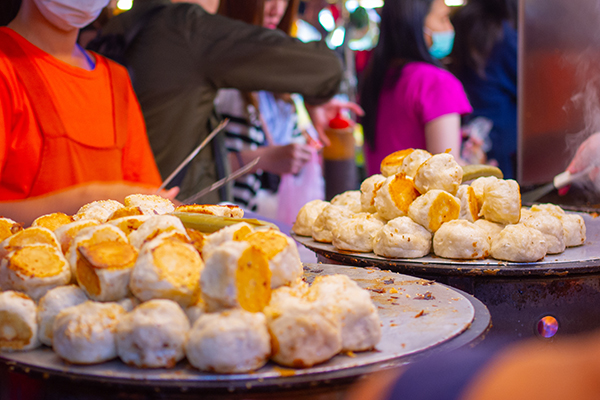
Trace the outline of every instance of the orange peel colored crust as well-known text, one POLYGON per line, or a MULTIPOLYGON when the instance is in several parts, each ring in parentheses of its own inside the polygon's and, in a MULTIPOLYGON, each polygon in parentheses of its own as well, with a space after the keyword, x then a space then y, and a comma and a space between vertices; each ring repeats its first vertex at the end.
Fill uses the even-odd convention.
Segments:
POLYGON ((59 256, 56 252, 59 249, 51 248, 44 246, 26 246, 16 251, 10 258, 7 265, 8 268, 20 274, 30 278, 36 277, 39 278, 46 278, 58 275, 62 272, 65 266, 65 262, 59 256))
POLYGON ((435 198, 430 207, 428 213, 430 230, 434 232, 438 230, 440 226, 444 223, 458 218, 460 213, 460 206, 453 196, 447 192, 443 192, 435 198))
POLYGON ((238 261, 235 278, 237 297, 238 302, 243 309, 250 312, 261 312, 268 304, 271 297, 271 273, 268 261, 264 252, 251 245, 243 252, 238 261))
POLYGON ((397 207, 406 214, 410 205, 420 194, 416 188, 412 180, 408 178, 406 178, 404 174, 397 174, 389 185, 389 191, 392 199, 397 207))

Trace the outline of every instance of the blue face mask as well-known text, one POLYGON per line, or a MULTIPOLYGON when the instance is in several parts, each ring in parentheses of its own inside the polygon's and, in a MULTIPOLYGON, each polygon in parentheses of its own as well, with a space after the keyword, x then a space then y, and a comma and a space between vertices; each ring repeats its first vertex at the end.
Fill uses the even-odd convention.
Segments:
POLYGON ((430 54, 434 57, 438 59, 443 59, 451 53, 453 46, 455 36, 455 32, 451 30, 447 31, 441 32, 431 32, 431 36, 433 44, 429 49, 430 54))

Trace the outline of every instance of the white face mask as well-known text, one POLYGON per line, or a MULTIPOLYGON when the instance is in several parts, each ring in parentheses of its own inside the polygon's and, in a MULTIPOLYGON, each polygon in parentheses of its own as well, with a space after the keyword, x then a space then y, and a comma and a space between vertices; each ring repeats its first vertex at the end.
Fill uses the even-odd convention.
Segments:
POLYGON ((107 6, 110 0, 34 0, 35 3, 42 15, 55 26, 63 30, 68 31, 77 28, 81 28, 88 25, 96 19, 104 7, 107 6))

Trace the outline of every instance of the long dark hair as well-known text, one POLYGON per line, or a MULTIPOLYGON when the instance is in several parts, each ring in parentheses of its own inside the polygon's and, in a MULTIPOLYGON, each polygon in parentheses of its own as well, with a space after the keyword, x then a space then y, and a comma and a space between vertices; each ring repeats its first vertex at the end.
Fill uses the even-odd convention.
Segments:
POLYGON ((15 18, 21 6, 22 0, 2 0, 0 3, 0 26, 5 26, 15 18))
POLYGON ((365 140, 371 147, 375 147, 375 133, 379 96, 384 84, 384 79, 388 70, 396 65, 398 74, 406 63, 416 61, 424 62, 440 66, 439 62, 430 55, 424 36, 424 21, 430 10, 433 0, 386 0, 381 12, 380 34, 378 43, 372 54, 362 82, 360 93, 360 103, 365 112, 362 122, 365 140))
MULTIPOLYGON (((243 21, 252 24, 262 26, 263 20, 264 4, 264 0, 221 0, 219 6, 218 13, 227 17, 243 21)), ((290 35, 295 21, 299 4, 299 0, 289 0, 286 10, 277 28, 290 35)))
POLYGON ((517 29, 518 0, 471 0, 457 12, 452 20, 456 33, 453 51, 451 55, 452 63, 451 70, 457 73, 468 67, 477 72, 481 77, 485 77, 485 68, 488 59, 496 43, 503 39, 503 23, 508 22, 513 28, 517 29))

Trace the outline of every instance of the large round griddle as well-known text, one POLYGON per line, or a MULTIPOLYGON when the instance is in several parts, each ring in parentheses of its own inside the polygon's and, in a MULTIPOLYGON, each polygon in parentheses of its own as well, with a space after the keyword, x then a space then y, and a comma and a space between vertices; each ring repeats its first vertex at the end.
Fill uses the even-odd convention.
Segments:
POLYGON ((563 253, 555 255, 548 255, 541 261, 529 263, 519 263, 495 260, 490 258, 479 260, 457 260, 441 258, 431 254, 422 258, 408 259, 392 259, 378 256, 373 253, 363 253, 342 251, 327 243, 316 242, 311 238, 292 234, 293 238, 306 247, 327 259, 347 265, 366 266, 375 266, 397 272, 420 275, 439 275, 476 276, 480 275, 503 277, 536 276, 564 276, 568 274, 584 274, 600 272, 600 218, 596 218, 587 214, 580 214, 584 218, 587 230, 587 239, 585 245, 566 249, 563 253))
POLYGON ((469 295, 441 284, 405 275, 380 270, 321 264, 307 264, 305 268, 305 279, 310 282, 317 276, 339 273, 348 275, 369 292, 378 309, 382 325, 382 338, 375 351, 343 354, 338 355, 326 363, 308 369, 297 369, 283 368, 271 363, 253 373, 227 375, 203 373, 193 368, 185 361, 178 364, 175 368, 152 370, 129 367, 117 360, 96 365, 81 366, 64 363, 51 349, 45 347, 26 352, 0 353, 0 361, 20 371, 41 376, 46 380, 66 378, 75 385, 85 388, 85 383, 116 385, 124 387, 158 391, 168 389, 189 393, 195 390, 210 390, 221 389, 229 392, 266 388, 311 387, 337 380, 353 378, 378 368, 404 364, 417 357, 434 352, 448 350, 472 343, 483 336, 490 324, 490 315, 483 304, 469 295))

